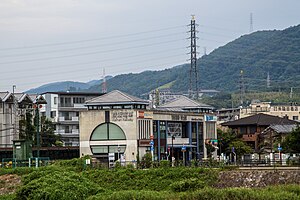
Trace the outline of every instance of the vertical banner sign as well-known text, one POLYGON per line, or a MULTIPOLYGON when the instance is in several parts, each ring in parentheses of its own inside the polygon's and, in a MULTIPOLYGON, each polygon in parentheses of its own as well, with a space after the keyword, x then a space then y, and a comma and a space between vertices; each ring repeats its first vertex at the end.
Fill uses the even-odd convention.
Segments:
POLYGON ((153 142, 154 136, 152 135, 150 135, 150 146, 152 147, 150 147, 152 159, 153 162, 154 160, 154 140, 153 142))

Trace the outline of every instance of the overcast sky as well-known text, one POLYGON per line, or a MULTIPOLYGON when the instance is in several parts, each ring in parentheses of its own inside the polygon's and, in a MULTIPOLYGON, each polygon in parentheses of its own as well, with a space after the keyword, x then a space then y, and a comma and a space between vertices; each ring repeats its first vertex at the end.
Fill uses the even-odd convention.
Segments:
POLYGON ((196 15, 196 22, 198 26, 198 46, 199 56, 203 55, 205 47, 207 53, 245 34, 249 34, 250 28, 250 13, 253 13, 253 31, 264 30, 283 29, 300 23, 300 0, 147 0, 11 0, 0 0, 0 91, 12 91, 12 86, 16 85, 18 93, 51 82, 70 80, 86 82, 95 79, 101 79, 104 67, 107 75, 114 75, 147 70, 159 70, 185 63, 189 57, 188 53, 189 37, 187 33, 192 14, 196 15))

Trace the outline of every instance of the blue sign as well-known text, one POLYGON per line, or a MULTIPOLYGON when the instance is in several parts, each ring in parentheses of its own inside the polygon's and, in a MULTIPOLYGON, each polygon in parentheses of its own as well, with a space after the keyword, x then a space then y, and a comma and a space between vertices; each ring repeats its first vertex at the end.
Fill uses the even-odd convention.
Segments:
POLYGON ((154 147, 152 145, 150 149, 152 151, 154 151, 154 147))
POLYGON ((278 149, 278 151, 282 151, 282 147, 279 146, 278 149))
POLYGON ((154 141, 152 139, 150 142, 150 145, 154 146, 152 145, 154 145, 154 141))
POLYGON ((181 150, 184 151, 186 151, 186 146, 183 145, 181 150))

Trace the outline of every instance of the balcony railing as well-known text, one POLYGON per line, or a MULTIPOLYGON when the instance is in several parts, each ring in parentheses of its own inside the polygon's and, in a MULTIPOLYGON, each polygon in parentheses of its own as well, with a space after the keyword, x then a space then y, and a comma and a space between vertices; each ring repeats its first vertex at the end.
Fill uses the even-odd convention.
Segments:
POLYGON ((72 129, 72 134, 79 134, 79 129, 72 129))

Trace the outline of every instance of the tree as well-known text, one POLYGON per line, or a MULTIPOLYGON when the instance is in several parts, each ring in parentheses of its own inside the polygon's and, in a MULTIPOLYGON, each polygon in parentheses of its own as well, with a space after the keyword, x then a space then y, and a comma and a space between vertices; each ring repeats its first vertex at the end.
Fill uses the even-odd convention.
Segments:
POLYGON ((228 154, 232 152, 233 146, 234 148, 234 150, 238 157, 240 158, 242 155, 247 154, 252 152, 252 148, 242 141, 240 137, 230 129, 226 130, 228 131, 223 131, 219 129, 217 131, 219 140, 219 144, 221 152, 221 153, 225 153, 228 154))
POLYGON ((293 130, 290 134, 288 134, 281 145, 284 151, 284 152, 295 153, 299 153, 300 151, 300 126, 297 127, 297 128, 293 130))
POLYGON ((215 150, 216 148, 210 144, 205 144, 205 145, 207 152, 207 157, 210 158, 211 158, 212 154, 215 150))
POLYGON ((231 149, 229 147, 230 143, 235 140, 237 139, 237 134, 235 133, 230 129, 229 129, 225 131, 220 130, 222 129, 217 129, 217 133, 219 142, 219 150, 221 155, 221 153, 225 153, 227 154, 231 153, 231 149))
POLYGON ((252 148, 250 146, 246 145, 246 143, 240 140, 234 140, 236 141, 232 141, 229 146, 229 150, 233 151, 232 150, 234 146, 234 151, 239 159, 240 157, 241 159, 242 155, 251 153, 252 152, 252 148))
POLYGON ((33 124, 33 116, 31 112, 29 111, 27 111, 25 115, 25 117, 24 115, 20 121, 19 120, 20 130, 19 135, 20 139, 24 139, 26 140, 33 141, 36 131, 35 126, 33 124))
POLYGON ((55 129, 54 124, 48 119, 44 116, 42 116, 41 119, 41 133, 40 131, 41 137, 41 146, 56 146, 58 145, 60 140, 61 140, 61 136, 54 133, 55 129))

